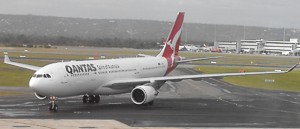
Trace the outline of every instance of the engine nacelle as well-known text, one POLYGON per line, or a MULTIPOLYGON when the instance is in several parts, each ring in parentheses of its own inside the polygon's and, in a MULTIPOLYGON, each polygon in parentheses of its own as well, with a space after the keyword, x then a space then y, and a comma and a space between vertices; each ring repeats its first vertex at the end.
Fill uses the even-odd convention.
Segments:
POLYGON ((43 100, 47 98, 47 96, 44 96, 39 94, 35 92, 34 94, 38 99, 43 100))
POLYGON ((145 104, 146 104, 154 100, 155 96, 157 96, 157 91, 151 86, 139 86, 137 87, 136 87, 132 90, 131 95, 131 99, 133 102, 134 103, 138 105, 145 104))

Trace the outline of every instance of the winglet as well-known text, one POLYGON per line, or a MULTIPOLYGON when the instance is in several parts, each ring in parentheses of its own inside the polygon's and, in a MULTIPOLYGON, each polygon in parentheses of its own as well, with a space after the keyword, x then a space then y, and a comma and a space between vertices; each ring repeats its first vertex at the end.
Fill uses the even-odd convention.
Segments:
POLYGON ((295 64, 293 67, 292 67, 285 72, 290 72, 297 67, 300 63, 295 64))
POLYGON ((7 54, 5 54, 4 57, 4 62, 5 64, 9 64, 15 66, 27 69, 35 71, 39 70, 41 67, 31 65, 19 63, 17 62, 12 62, 9 58, 7 54))

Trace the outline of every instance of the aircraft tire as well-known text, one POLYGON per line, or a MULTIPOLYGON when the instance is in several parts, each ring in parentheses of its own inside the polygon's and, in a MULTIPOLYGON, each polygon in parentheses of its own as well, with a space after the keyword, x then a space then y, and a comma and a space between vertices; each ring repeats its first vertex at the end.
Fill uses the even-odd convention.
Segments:
POLYGON ((96 97, 93 95, 89 95, 89 103, 94 104, 92 103, 96 103, 95 102, 96 97))
POLYGON ((59 111, 58 110, 58 106, 59 105, 55 104, 53 110, 55 112, 59 111))
POLYGON ((88 103, 88 99, 89 99, 87 95, 84 95, 82 98, 83 103, 88 103))
POLYGON ((57 112, 58 110, 58 105, 56 104, 52 105, 51 103, 49 106, 49 110, 52 111, 57 112))
POLYGON ((99 103, 100 101, 100 95, 95 95, 95 103, 99 103))

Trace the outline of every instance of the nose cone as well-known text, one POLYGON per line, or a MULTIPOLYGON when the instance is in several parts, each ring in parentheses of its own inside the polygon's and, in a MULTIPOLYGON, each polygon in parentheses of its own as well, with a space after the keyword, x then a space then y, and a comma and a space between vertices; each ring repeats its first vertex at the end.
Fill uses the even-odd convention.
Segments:
POLYGON ((34 91, 37 93, 45 95, 48 95, 48 93, 49 87, 48 89, 47 84, 46 86, 44 81, 43 83, 43 80, 39 78, 31 78, 29 82, 29 87, 34 91))
POLYGON ((29 87, 35 91, 36 91, 40 88, 37 87, 39 87, 38 80, 34 78, 31 78, 29 82, 29 87))

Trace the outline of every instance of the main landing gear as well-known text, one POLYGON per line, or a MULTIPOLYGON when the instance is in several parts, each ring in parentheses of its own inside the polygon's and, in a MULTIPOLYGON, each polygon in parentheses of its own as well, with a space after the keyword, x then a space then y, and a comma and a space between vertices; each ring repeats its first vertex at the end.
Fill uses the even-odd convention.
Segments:
POLYGON ((98 95, 84 95, 82 98, 83 103, 91 103, 92 104, 101 102, 100 101, 100 96, 98 95))
POLYGON ((58 99, 56 98, 58 97, 52 96, 51 95, 49 105, 49 109, 50 111, 57 112, 58 110, 58 105, 54 102, 58 99))

